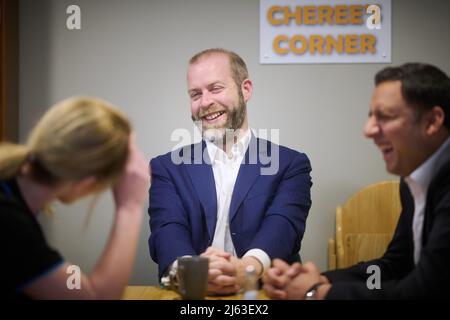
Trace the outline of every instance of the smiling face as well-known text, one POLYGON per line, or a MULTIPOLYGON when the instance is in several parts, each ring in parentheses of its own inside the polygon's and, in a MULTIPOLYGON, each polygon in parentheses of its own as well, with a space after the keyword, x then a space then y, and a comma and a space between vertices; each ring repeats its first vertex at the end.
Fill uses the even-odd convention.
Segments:
POLYGON ((193 121, 201 123, 201 128, 204 136, 208 136, 208 132, 212 135, 217 136, 217 131, 223 139, 226 129, 238 130, 237 129, 247 130, 248 126, 247 122, 246 103, 251 95, 251 81, 247 79, 243 81, 242 85, 238 86, 234 80, 231 71, 228 55, 221 53, 205 55, 189 66, 187 78, 188 86, 188 93, 190 97, 191 107, 191 112, 193 121))
POLYGON ((379 84, 374 91, 371 103, 369 117, 364 129, 364 133, 367 138, 371 138, 381 151, 385 162, 387 171, 404 177, 410 174, 428 158, 430 148, 427 139, 427 117, 422 115, 419 117, 415 110, 405 102, 401 93, 401 81, 387 81, 379 84))

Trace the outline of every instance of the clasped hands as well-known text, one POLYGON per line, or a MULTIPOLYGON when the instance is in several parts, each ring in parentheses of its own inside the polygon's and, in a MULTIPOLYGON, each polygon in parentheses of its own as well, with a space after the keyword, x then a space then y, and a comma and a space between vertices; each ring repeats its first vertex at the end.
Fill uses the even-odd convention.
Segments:
POLYGON ((245 271, 247 266, 253 265, 258 275, 262 273, 262 265, 257 259, 251 256, 240 258, 235 257, 228 253, 213 247, 209 247, 201 256, 209 258, 208 290, 208 295, 224 295, 235 294, 241 289, 245 282, 245 271))
POLYGON ((271 267, 265 274, 263 278, 265 292, 271 299, 294 300, 303 300, 308 290, 314 285, 318 283, 321 283, 317 290, 317 299, 323 299, 331 287, 331 285, 327 278, 322 275, 316 265, 312 262, 308 262, 304 264, 296 263, 290 265, 279 259, 274 259, 271 267))

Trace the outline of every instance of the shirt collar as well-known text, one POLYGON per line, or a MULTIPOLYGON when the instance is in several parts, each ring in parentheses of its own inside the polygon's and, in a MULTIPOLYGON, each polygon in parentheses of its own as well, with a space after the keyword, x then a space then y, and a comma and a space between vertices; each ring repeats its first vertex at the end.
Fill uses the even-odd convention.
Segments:
POLYGON ((430 156, 427 160, 412 172, 409 176, 404 179, 409 185, 413 184, 417 184, 423 191, 427 190, 433 177, 436 162, 450 143, 450 136, 438 149, 435 153, 430 156))
MULTIPOLYGON (((245 154, 247 150, 251 137, 251 130, 247 128, 247 130, 240 138, 236 143, 234 143, 231 149, 232 159, 242 158, 245 154)), ((207 149, 209 157, 212 163, 217 160, 218 162, 222 159, 227 158, 225 152, 214 143, 209 141, 205 139, 207 149)))

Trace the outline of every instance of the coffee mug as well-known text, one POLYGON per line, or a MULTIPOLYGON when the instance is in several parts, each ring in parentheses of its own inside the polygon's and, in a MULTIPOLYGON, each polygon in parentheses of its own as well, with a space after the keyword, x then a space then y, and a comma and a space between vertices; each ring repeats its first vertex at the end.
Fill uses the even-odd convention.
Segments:
POLYGON ((209 259, 204 257, 196 256, 188 256, 184 257, 179 257, 177 260, 178 265, 177 269, 178 287, 178 291, 185 300, 199 300, 204 299, 207 290, 208 282, 209 259))

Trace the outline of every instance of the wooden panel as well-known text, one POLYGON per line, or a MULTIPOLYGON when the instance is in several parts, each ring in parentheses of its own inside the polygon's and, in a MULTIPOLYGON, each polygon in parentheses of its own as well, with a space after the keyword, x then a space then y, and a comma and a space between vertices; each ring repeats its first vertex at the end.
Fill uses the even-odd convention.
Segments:
POLYGON ((344 268, 359 262, 373 259, 381 256, 385 251, 389 242, 393 235, 401 210, 401 204, 399 194, 399 181, 387 181, 371 185, 361 190, 354 195, 342 206, 338 206, 336 210, 336 262, 337 268, 344 268))
POLYGON ((364 233, 392 233, 395 229, 401 209, 401 205, 399 197, 399 184, 396 180, 389 182, 384 182, 372 185, 365 188, 351 197, 343 207, 343 211, 342 231, 344 234, 353 232, 364 233))
POLYGON ((19 1, 15 0, 0 0, 0 92, 0 141, 8 140, 14 142, 18 141, 19 85, 19 1))
POLYGON ((381 257, 386 250, 392 238, 393 234, 347 234, 345 237, 345 243, 346 251, 345 260, 346 266, 350 266, 360 262, 366 261, 381 257))
MULTIPOLYGON (((155 286, 127 286, 122 298, 124 300, 178 300, 182 299, 180 295, 176 292, 171 290, 163 289, 159 287, 155 286)), ((204 300, 243 300, 243 294, 239 294, 223 296, 207 296, 204 300)), ((263 290, 259 290, 258 300, 268 300, 267 296, 263 290)))
POLYGON ((336 245, 335 240, 331 239, 329 239, 328 244, 328 270, 332 270, 336 269, 336 258, 337 260, 336 253, 336 245))
POLYGON ((345 249, 343 231, 342 233, 343 217, 342 219, 343 212, 342 207, 338 206, 336 210, 336 256, 337 268, 341 268, 345 267, 345 263, 344 259, 345 249))

